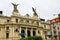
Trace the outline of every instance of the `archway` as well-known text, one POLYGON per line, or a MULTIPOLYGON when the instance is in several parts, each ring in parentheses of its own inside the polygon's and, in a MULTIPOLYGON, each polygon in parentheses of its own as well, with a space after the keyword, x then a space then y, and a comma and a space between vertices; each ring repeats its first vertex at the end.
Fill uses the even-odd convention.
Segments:
POLYGON ((30 32, 31 31, 27 30, 27 36, 30 36, 30 32))
POLYGON ((34 32, 33 30, 33 36, 37 35, 36 34, 35 30, 34 32))

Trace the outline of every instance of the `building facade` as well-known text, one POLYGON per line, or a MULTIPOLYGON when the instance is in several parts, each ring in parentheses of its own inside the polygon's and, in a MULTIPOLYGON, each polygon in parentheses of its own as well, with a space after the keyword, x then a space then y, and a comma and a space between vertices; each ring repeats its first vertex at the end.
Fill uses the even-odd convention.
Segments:
POLYGON ((51 33, 52 36, 51 37, 52 40, 60 40, 60 18, 58 17, 56 18, 55 18, 51 20, 50 21, 51 33))
POLYGON ((22 32, 26 35, 23 37, 36 36, 42 36, 43 40, 47 40, 48 39, 46 35, 47 33, 50 29, 50 27, 48 23, 44 21, 41 20, 38 16, 36 12, 36 9, 32 8, 34 13, 33 14, 32 18, 31 16, 30 18, 29 14, 24 15, 26 16, 21 16, 19 13, 18 9, 17 8, 18 4, 13 4, 12 2, 13 8, 14 8, 11 16, 10 17, 6 16, 5 17, 2 13, 2 11, 0 11, 0 40, 17 40, 21 38, 21 35, 18 35, 22 32))

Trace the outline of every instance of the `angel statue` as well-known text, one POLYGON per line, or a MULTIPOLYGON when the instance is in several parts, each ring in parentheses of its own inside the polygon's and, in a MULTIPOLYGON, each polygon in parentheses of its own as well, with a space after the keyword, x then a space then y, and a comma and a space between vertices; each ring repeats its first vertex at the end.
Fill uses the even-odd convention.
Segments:
POLYGON ((12 4, 14 7, 14 12, 18 12, 17 7, 19 4, 16 4, 12 3, 12 4))

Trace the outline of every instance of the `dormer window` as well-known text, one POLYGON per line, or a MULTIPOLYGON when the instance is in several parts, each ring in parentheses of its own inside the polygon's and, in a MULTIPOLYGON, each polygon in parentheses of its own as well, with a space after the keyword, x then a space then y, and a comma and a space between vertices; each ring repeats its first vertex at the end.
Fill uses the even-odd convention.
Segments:
POLYGON ((18 19, 16 19, 16 23, 18 23, 18 19))

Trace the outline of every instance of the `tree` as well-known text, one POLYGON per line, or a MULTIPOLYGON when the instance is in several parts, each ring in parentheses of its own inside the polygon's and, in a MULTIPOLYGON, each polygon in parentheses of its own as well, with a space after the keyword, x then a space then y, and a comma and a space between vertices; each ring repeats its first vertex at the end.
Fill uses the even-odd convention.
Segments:
POLYGON ((23 38, 20 40, 42 40, 44 39, 40 36, 35 36, 31 37, 23 38))

